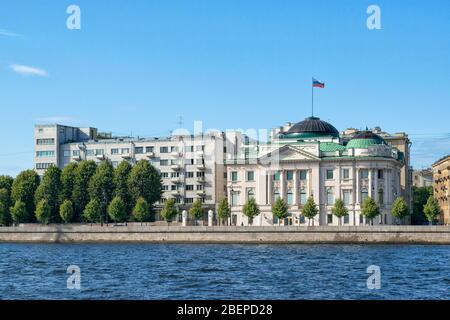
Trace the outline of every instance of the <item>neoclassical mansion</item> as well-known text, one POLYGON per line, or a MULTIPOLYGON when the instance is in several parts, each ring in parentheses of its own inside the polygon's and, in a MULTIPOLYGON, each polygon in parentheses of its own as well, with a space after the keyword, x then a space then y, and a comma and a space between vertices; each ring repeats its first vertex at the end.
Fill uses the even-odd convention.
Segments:
POLYGON ((342 225, 356 226, 368 223, 361 214, 361 204, 365 198, 372 197, 380 207, 381 214, 373 224, 394 224, 391 212, 393 202, 400 194, 400 174, 404 159, 404 154, 390 145, 381 137, 371 131, 358 131, 349 139, 344 139, 336 128, 330 124, 315 117, 310 117, 301 122, 279 130, 271 135, 269 142, 265 144, 249 143, 239 155, 227 160, 227 191, 232 213, 232 224, 240 226, 249 224, 248 218, 242 214, 243 206, 248 199, 254 197, 262 213, 253 220, 253 225, 262 226, 278 225, 279 221, 273 217, 271 206, 279 196, 288 203, 290 215, 283 223, 289 225, 308 225, 309 221, 302 214, 302 208, 309 196, 313 197, 320 212, 311 224, 318 225, 339 225, 338 218, 332 215, 331 210, 337 198, 342 198, 349 211, 349 215, 341 220, 342 225))

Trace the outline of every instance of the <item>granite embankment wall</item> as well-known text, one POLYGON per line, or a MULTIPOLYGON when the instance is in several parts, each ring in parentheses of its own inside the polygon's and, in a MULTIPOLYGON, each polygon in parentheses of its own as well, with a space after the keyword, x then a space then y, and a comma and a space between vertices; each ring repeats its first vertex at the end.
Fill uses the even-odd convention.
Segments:
POLYGON ((0 227, 0 242, 74 243, 105 242, 132 242, 155 243, 242 243, 255 244, 259 243, 270 244, 299 243, 380 243, 417 244, 450 244, 450 227, 442 226, 379 226, 357 227, 329 227, 325 226, 315 227, 288 227, 284 226, 262 227, 196 227, 166 226, 142 226, 138 224, 131 224, 127 226, 73 225, 55 225, 45 226, 28 224, 15 227, 0 227))

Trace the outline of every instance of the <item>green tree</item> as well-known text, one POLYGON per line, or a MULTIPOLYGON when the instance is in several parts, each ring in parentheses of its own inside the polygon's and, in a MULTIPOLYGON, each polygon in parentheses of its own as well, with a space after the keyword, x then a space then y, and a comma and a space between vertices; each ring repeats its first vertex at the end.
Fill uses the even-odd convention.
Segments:
POLYGON ((81 218, 84 212, 84 210, 90 199, 88 192, 88 187, 91 177, 95 174, 96 168, 96 163, 93 161, 81 161, 77 167, 75 171, 75 177, 73 191, 72 195, 72 199, 74 206, 74 221, 81 221, 81 218))
POLYGON ((10 192, 5 188, 1 188, 0 191, 0 225, 6 226, 10 224, 12 220, 10 212, 11 201, 10 196, 10 192))
POLYGON ((25 204, 25 213, 23 216, 21 211, 20 214, 20 221, 21 223, 34 221, 35 203, 34 199, 35 193, 40 183, 40 179, 37 173, 33 170, 25 170, 20 173, 15 179, 12 185, 11 192, 11 197, 14 203, 20 202, 18 203, 21 210, 21 203, 25 204))
POLYGON ((190 217, 191 216, 194 220, 196 224, 198 222, 196 221, 203 218, 203 216, 202 202, 200 199, 196 199, 189 210, 190 217))
POLYGON ((313 222, 313 226, 314 224, 314 217, 318 215, 319 211, 317 206, 313 198, 314 197, 309 197, 306 202, 304 206, 303 205, 302 213, 305 217, 309 219, 308 225, 310 225, 311 219, 313 222))
POLYGON ((126 211, 128 215, 130 215, 133 207, 133 200, 129 188, 128 182, 130 174, 132 169, 132 165, 127 161, 122 161, 117 167, 114 171, 115 196, 119 196, 124 202, 126 207, 126 211))
POLYGON ((337 199, 335 203, 333 208, 331 210, 332 214, 336 216, 338 218, 339 224, 340 225, 341 225, 342 219, 342 217, 348 216, 348 210, 345 205, 344 201, 341 199, 337 199))
POLYGON ((128 218, 128 215, 126 211, 126 207, 124 201, 118 196, 116 196, 111 202, 108 207, 108 213, 110 218, 114 221, 119 223, 122 222, 126 222, 128 218))
POLYGON ((160 173, 146 160, 141 160, 133 167, 129 177, 129 186, 130 192, 136 202, 137 198, 143 197, 150 206, 161 199, 162 191, 162 182, 160 173))
POLYGON ((441 212, 440 207, 437 200, 433 197, 435 196, 429 196, 428 200, 423 209, 426 217, 429 222, 430 225, 434 224, 433 223, 440 214, 441 212))
MULTIPOLYGON (((59 222, 59 202, 60 198, 59 196, 61 189, 61 171, 57 166, 52 165, 46 170, 44 174, 41 182, 35 193, 35 201, 36 205, 43 200, 47 201, 45 206, 49 205, 50 209, 50 215, 49 220, 46 224, 52 222, 59 222)), ((45 214, 48 212, 42 212, 45 214)), ((47 217, 43 218, 46 219, 47 217)))
POLYGON ((230 215, 231 217, 231 212, 229 204, 227 199, 225 197, 224 199, 220 201, 218 208, 218 214, 219 222, 220 220, 223 224, 223 221, 229 219, 230 215))
POLYGON ((166 221, 169 223, 177 216, 178 212, 178 211, 175 205, 175 200, 173 199, 167 199, 161 212, 161 215, 164 219, 166 221))
POLYGON ((243 209, 243 214, 248 217, 249 225, 252 225, 254 217, 258 216, 260 213, 260 209, 254 198, 251 198, 244 204, 243 209))
POLYGON ((133 216, 135 221, 141 222, 141 226, 143 222, 147 222, 150 219, 151 215, 151 209, 147 201, 142 197, 139 197, 137 201, 132 213, 133 216))
POLYGON ((52 220, 52 208, 49 203, 49 202, 50 201, 45 198, 44 198, 38 202, 36 208, 35 214, 38 222, 45 225, 49 224, 52 220))
POLYGON ((14 223, 14 224, 18 224, 28 222, 29 218, 29 213, 28 215, 26 204, 22 201, 18 200, 10 210, 12 219, 14 223))
POLYGON ((69 200, 67 199, 63 201, 60 207, 60 216, 62 220, 65 223, 71 223, 74 215, 73 203, 69 200))
POLYGON ((101 208, 101 221, 108 221, 107 212, 108 205, 111 201, 114 195, 114 168, 109 160, 104 160, 97 168, 95 174, 91 177, 88 188, 90 199, 96 199, 100 202, 101 208))
POLYGON ((399 197, 394 201, 392 209, 392 214, 394 218, 401 220, 409 214, 409 209, 405 200, 403 197, 399 197))
POLYGON ((286 218, 287 218, 289 213, 288 210, 288 206, 286 202, 281 198, 277 198, 275 202, 272 206, 272 210, 273 216, 277 218, 278 222, 278 225, 280 225, 281 221, 286 218))
POLYGON ((379 215, 380 213, 379 207, 377 205, 374 199, 370 197, 367 197, 363 202, 361 208, 361 214, 370 220, 370 224, 373 225, 373 219, 379 215))
POLYGON ((417 187, 413 186, 413 206, 412 210, 411 223, 414 225, 421 225, 428 222, 423 210, 426 203, 429 197, 433 195, 433 186, 425 187, 417 187))
POLYGON ((11 192, 12 187, 14 180, 13 178, 9 176, 1 175, 0 178, 0 189, 5 189, 9 191, 7 192, 11 192))
POLYGON ((66 200, 72 200, 72 196, 75 183, 76 175, 78 164, 74 162, 70 163, 62 170, 61 175, 61 182, 60 203, 61 203, 66 200))
POLYGON ((100 222, 101 218, 101 210, 102 210, 100 201, 98 199, 94 198, 87 204, 83 212, 83 219, 88 222, 93 223, 100 222))

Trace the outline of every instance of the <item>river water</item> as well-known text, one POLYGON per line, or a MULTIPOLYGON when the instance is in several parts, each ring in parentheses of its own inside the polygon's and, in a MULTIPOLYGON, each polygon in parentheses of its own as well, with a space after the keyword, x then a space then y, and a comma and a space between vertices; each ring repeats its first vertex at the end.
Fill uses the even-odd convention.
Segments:
MULTIPOLYGON (((278 300, 317 299, 450 299, 450 246, 392 245, 223 245, 151 244, 0 244, 0 299, 200 299, 273 299, 278 300), (71 264, 80 268, 80 289, 69 289, 67 269, 71 264), (377 266, 381 269, 367 283, 370 276, 367 272, 368 266, 377 266), (378 282, 372 280, 379 275, 380 289, 368 289, 378 282)), ((70 278, 69 287, 73 287, 74 282, 75 275, 70 278)))

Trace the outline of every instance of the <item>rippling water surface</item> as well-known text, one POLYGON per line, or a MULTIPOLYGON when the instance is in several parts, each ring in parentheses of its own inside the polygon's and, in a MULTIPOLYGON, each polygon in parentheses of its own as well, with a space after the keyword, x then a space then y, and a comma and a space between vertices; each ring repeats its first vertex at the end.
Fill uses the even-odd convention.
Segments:
POLYGON ((0 244, 0 299, 305 299, 450 299, 450 246, 318 245, 162 245, 140 244, 0 244), (367 268, 370 264, 381 266, 381 290, 367 290, 367 268), (70 265, 78 265, 81 270, 81 290, 68 290, 66 268, 70 265))

